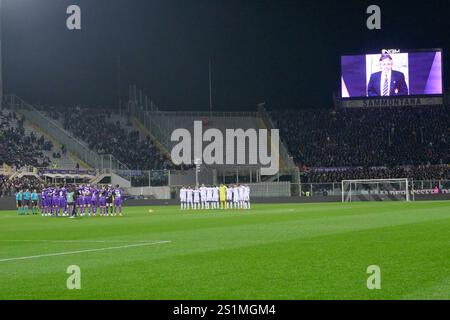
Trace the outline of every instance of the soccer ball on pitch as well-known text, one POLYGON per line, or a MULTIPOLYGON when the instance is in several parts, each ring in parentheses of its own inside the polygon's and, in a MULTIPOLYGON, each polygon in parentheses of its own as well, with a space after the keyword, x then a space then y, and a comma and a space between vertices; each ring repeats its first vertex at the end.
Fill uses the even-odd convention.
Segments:
POLYGON ((147 212, 152 213, 154 212, 153 209, 148 209, 150 210, 147 212))

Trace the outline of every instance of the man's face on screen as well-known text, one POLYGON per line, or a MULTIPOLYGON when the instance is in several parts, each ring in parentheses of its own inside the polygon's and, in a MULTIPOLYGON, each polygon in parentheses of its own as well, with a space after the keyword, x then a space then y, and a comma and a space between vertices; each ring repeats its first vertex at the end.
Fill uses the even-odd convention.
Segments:
POLYGON ((380 62, 380 66, 382 71, 384 72, 388 72, 392 70, 393 61, 388 58, 381 61, 380 62))

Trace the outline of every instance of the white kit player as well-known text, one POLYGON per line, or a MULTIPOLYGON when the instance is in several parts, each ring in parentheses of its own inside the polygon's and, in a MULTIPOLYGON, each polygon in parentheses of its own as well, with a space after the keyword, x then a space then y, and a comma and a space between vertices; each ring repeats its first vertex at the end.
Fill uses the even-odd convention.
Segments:
POLYGON ((239 206, 240 209, 245 209, 245 187, 244 185, 240 185, 239 188, 239 206))
POLYGON ((237 185, 236 184, 233 188, 233 208, 235 209, 239 208, 240 200, 239 190, 239 186, 237 185))
POLYGON ((200 193, 201 209, 206 209, 207 207, 207 191, 205 185, 203 184, 200 188, 200 193))
POLYGON ((214 210, 215 209, 219 209, 219 188, 216 186, 212 187, 213 191, 212 189, 213 195, 212 200, 214 210))
POLYGON ((180 190, 180 194, 181 210, 184 210, 186 207, 186 188, 182 187, 180 190))
POLYGON ((189 207, 193 209, 193 191, 192 187, 189 186, 187 189, 186 196, 187 194, 186 204, 188 210, 189 208, 189 207))
POLYGON ((250 206, 250 188, 247 184, 245 187, 245 199, 244 199, 246 206, 247 210, 248 209, 252 208, 250 206))
POLYGON ((206 194, 207 198, 206 196, 207 202, 207 209, 209 209, 211 204, 211 208, 212 207, 213 195, 213 188, 211 187, 206 187, 206 194))
POLYGON ((194 209, 200 209, 200 192, 199 188, 195 188, 193 191, 193 201, 194 209))
POLYGON ((231 209, 232 208, 233 192, 233 185, 232 187, 231 185, 227 187, 226 196, 226 207, 227 209, 231 209))

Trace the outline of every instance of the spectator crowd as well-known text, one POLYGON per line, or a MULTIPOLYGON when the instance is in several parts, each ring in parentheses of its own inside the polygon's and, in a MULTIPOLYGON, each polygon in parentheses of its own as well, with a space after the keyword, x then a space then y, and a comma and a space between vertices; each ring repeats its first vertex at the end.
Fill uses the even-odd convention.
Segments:
POLYGON ((430 106, 428 107, 408 107, 363 109, 359 108, 352 108, 333 111, 320 109, 304 111, 278 111, 271 114, 280 130, 280 135, 297 163, 311 167, 370 166, 426 165, 431 164, 450 163, 450 107, 430 106))
POLYGON ((64 128, 69 131, 77 138, 87 143, 90 149, 94 150, 99 154, 111 154, 129 168, 133 170, 154 170, 173 169, 174 167, 170 160, 160 153, 150 140, 150 137, 141 137, 138 131, 124 127, 132 124, 128 122, 125 126, 118 121, 111 121, 111 111, 106 109, 92 109, 76 107, 66 109, 64 115, 64 128))
POLYGON ((322 170, 320 169, 311 169, 301 173, 301 181, 304 183, 321 183, 338 182, 342 180, 367 179, 383 179, 406 178, 416 180, 450 180, 450 167, 446 165, 444 166, 438 165, 430 166, 422 166, 402 167, 398 166, 390 167, 353 167, 347 168, 322 170))
POLYGON ((39 138, 32 132, 28 134, 25 133, 24 124, 25 118, 18 118, 15 112, 9 112, 0 109, 0 166, 5 164, 18 169, 26 166, 47 167, 50 163, 50 159, 44 155, 43 151, 48 151, 52 150, 53 146, 51 142, 45 140, 43 135, 39 138))
POLYGON ((406 177, 417 179, 429 179, 450 178, 448 170, 443 166, 436 167, 431 165, 450 164, 450 107, 435 106, 417 107, 371 108, 352 108, 329 111, 322 109, 299 111, 292 110, 272 112, 271 116, 280 132, 280 137, 288 148, 296 163, 301 168, 315 168, 319 167, 336 168, 325 172, 319 172, 312 170, 304 170, 303 179, 309 182, 330 182, 345 179, 393 178, 406 177), (342 167, 351 167, 354 169, 338 170, 342 167))
POLYGON ((39 179, 33 176, 26 176, 19 178, 18 177, 8 180, 8 176, 0 175, 0 197, 14 196, 16 192, 22 188, 31 190, 35 189, 39 191, 43 188, 43 185, 39 179))

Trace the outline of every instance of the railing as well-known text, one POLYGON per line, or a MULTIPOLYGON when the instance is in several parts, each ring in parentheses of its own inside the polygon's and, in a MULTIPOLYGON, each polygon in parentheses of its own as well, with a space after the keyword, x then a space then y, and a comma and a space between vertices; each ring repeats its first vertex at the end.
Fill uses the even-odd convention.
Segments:
MULTIPOLYGON (((295 182, 290 171, 281 171, 276 175, 272 181, 266 181, 262 179, 258 168, 248 167, 241 167, 237 166, 232 169, 215 169, 208 166, 203 166, 198 174, 198 178, 199 184, 211 185, 212 184, 226 184, 253 183, 276 183, 281 182, 292 183, 295 187, 296 192, 298 195, 299 184, 295 182)), ((195 168, 181 170, 129 170, 113 171, 123 176, 128 177, 132 187, 166 186, 183 185, 196 185, 196 177, 195 168)), ((100 174, 106 172, 102 171, 100 174)))
MULTIPOLYGON (((296 166, 285 145, 283 141, 280 138, 280 142, 279 146, 280 150, 280 155, 288 168, 295 168, 296 166)), ((259 105, 258 110, 258 111, 264 121, 268 124, 269 124, 269 129, 273 128, 274 129, 276 128, 270 116, 267 112, 264 107, 260 106, 259 105)))
POLYGON ((149 112, 164 116, 176 116, 199 117, 250 117, 254 117, 258 114, 255 112, 226 112, 216 111, 212 112, 206 111, 151 111, 149 112))
MULTIPOLYGON (((290 154, 283 141, 280 139, 279 147, 279 151, 280 157, 286 165, 286 170, 292 175, 293 183, 298 184, 300 180, 299 172, 290 154)), ((263 106, 259 106, 258 111, 263 120, 270 127, 267 129, 276 128, 270 116, 267 112, 263 106)), ((274 177, 268 179, 274 182, 274 177)))
POLYGON ((17 108, 17 109, 26 111, 25 116, 30 120, 38 125, 51 136, 62 144, 71 152, 84 162, 93 168, 115 170, 129 170, 129 168, 118 160, 111 154, 105 155, 100 155, 89 149, 85 143, 80 141, 71 134, 61 127, 54 121, 48 118, 40 111, 39 111, 30 104, 26 102, 16 95, 7 95, 3 97, 5 105, 12 109, 17 108))
POLYGON ((143 106, 137 103, 137 101, 130 101, 129 106, 132 116, 136 117, 143 125, 159 142, 166 150, 168 153, 170 149, 170 134, 169 130, 170 130, 168 126, 164 128, 151 117, 151 111, 149 111, 143 106))
POLYGON ((128 174, 129 178, 130 176, 131 187, 153 187, 168 186, 170 182, 170 170, 132 170, 127 172, 123 172, 123 174, 128 174))

